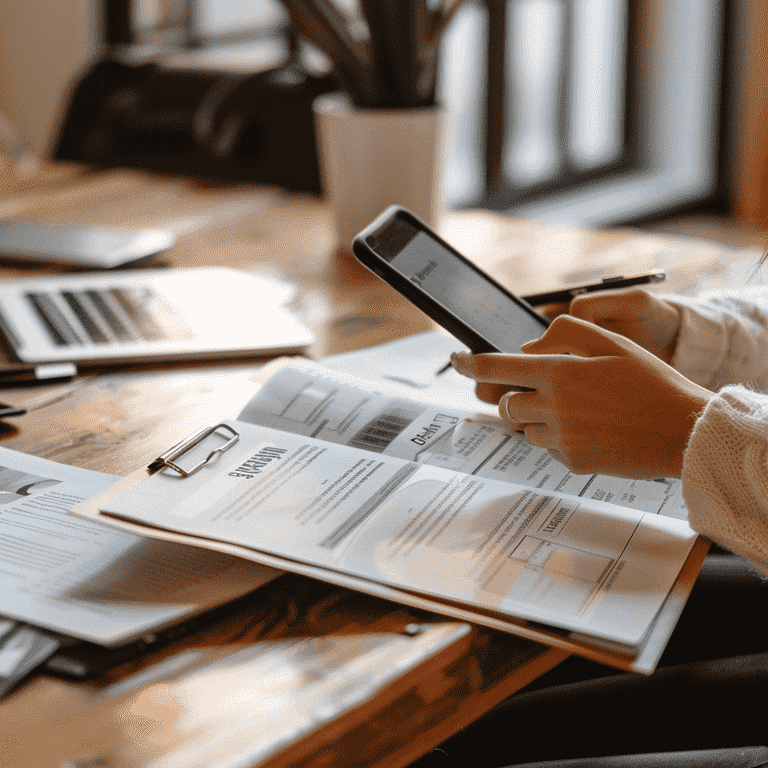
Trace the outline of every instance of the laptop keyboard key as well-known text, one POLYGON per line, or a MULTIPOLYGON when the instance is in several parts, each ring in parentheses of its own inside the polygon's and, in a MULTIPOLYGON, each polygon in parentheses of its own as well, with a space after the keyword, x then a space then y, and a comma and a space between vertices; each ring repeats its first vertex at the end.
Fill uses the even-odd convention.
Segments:
POLYGON ((29 292, 24 295, 30 303, 34 311, 42 323, 55 345, 60 346, 83 345, 83 341, 52 299, 49 294, 40 292, 29 292))

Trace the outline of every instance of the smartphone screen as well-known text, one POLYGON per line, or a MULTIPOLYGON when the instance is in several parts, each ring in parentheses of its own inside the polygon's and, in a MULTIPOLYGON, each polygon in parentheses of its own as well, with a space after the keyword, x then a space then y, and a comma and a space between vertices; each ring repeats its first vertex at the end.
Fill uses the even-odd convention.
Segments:
POLYGON ((542 335, 547 323, 519 306, 502 290, 479 271, 447 249, 442 243, 404 219, 398 217, 383 231, 367 240, 369 246, 396 270, 456 316, 498 350, 510 353, 519 352, 521 345, 542 335))

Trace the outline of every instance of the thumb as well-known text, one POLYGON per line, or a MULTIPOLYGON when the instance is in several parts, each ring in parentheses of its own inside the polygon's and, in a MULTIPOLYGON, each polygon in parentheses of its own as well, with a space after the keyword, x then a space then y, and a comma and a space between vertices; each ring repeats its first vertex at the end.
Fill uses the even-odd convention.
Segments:
POLYGON ((612 356, 623 356, 630 352, 629 348, 637 345, 620 335, 602 328, 587 321, 568 315, 563 315, 556 318, 540 338, 522 345, 521 350, 528 354, 568 354, 585 357, 612 356))

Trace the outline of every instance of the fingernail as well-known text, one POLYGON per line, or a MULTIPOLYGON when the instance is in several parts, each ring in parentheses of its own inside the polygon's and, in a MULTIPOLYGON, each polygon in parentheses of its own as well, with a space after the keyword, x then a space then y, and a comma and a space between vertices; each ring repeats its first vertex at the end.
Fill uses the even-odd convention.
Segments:
POLYGON ((451 447, 455 450, 457 450, 460 442, 466 438, 468 434, 474 432, 472 421, 470 418, 465 418, 455 426, 451 435, 451 447))
POLYGON ((471 360, 472 362, 472 354, 464 352, 454 352, 450 358, 451 364, 456 372, 462 375, 468 375, 472 367, 471 360))

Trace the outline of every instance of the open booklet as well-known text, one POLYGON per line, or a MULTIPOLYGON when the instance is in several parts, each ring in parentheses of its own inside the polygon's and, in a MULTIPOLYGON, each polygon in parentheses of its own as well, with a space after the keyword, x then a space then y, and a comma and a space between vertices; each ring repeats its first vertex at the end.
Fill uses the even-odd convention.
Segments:
POLYGON ((165 457, 169 460, 138 471, 71 511, 142 535, 198 545, 522 635, 620 667, 649 673, 653 669, 676 622, 707 548, 687 524, 677 480, 635 481, 597 475, 574 475, 490 414, 417 399, 406 389, 358 379, 305 360, 295 359, 267 367, 268 376, 240 415, 165 457))

